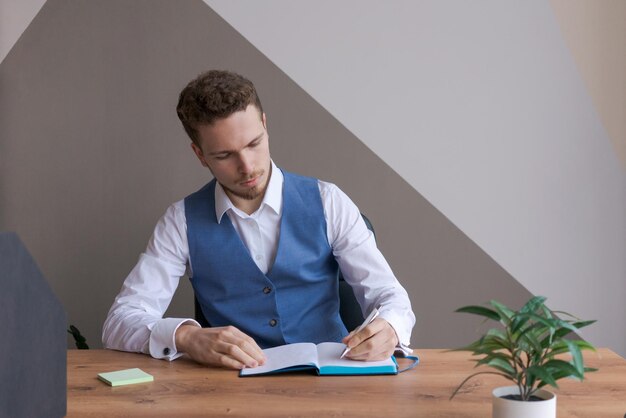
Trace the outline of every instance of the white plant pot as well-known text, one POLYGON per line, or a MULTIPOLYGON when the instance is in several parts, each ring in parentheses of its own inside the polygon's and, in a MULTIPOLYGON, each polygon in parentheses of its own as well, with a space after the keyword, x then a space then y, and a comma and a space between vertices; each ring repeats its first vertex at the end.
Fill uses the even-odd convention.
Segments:
POLYGON ((540 389, 533 395, 545 400, 542 401, 522 401, 505 399, 501 396, 514 395, 519 395, 519 390, 517 386, 510 386, 497 388, 493 390, 492 407, 492 418, 556 418, 556 395, 546 390, 540 389))

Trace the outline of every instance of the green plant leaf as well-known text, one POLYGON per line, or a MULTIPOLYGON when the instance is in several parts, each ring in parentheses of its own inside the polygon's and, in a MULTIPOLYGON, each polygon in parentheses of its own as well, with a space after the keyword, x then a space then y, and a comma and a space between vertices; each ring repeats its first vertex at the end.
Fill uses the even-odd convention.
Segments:
POLYGON ((488 308, 480 306, 466 306, 456 310, 455 312, 465 313, 469 313, 485 317, 492 320, 499 321, 500 319, 499 315, 494 311, 488 308))
POLYGON ((466 346, 454 349, 448 351, 469 351, 475 354, 480 354, 489 353, 493 351, 505 348, 500 344, 493 340, 487 340, 485 335, 478 340, 466 346))
POLYGON ((527 322, 528 321, 528 317, 524 317, 522 316, 516 315, 513 319, 511 323, 511 332, 513 336, 517 336, 516 335, 520 330, 527 322))
POLYGON ((507 327, 510 323, 512 318, 515 312, 503 304, 495 300, 491 300, 490 303, 497 313, 499 318, 499 321, 507 327))
POLYGON ((553 313, 547 306, 543 305, 541 305, 537 311, 536 314, 539 316, 544 318, 550 322, 554 327, 558 328, 558 321, 560 321, 560 318, 553 313))
MULTIPOLYGON (((570 363, 558 359, 548 361, 544 366, 550 373, 555 381, 563 378, 570 377, 576 378, 582 381, 582 376, 578 376, 578 372, 574 366, 570 363)), ((538 385, 538 389, 544 386, 549 383, 548 382, 544 381, 538 385)), ((584 368, 584 371, 588 371, 590 372, 598 370, 596 369, 588 368, 584 368)))
MULTIPOLYGON (((572 327, 576 330, 587 326, 592 324, 596 322, 596 320, 591 320, 587 321, 582 321, 572 322, 570 323, 572 327)), ((562 338, 568 335, 573 332, 571 327, 567 327, 569 328, 563 328, 556 331, 554 335, 554 338, 562 338)))
POLYGON ((483 372, 478 372, 474 373, 466 378, 462 382, 455 390, 450 397, 449 400, 453 399, 453 398, 458 392, 464 384, 472 378, 478 375, 483 374, 493 374, 501 376, 508 380, 512 380, 510 377, 504 374, 497 372, 493 372, 485 371, 483 372))
MULTIPOLYGON (((520 314, 523 315, 528 315, 530 319, 536 323, 543 325, 546 328, 541 331, 548 332, 553 335, 559 327, 561 320, 552 318, 546 318, 542 316, 538 315, 534 313, 530 313, 528 314, 520 314)), ((541 329, 541 327, 535 327, 535 329, 541 329)))
MULTIPOLYGON (((551 349, 548 355, 551 359, 555 356, 560 354, 567 353, 570 351, 569 347, 565 340, 560 340, 552 344, 551 349)), ((570 340, 575 344, 581 349, 589 349, 583 347, 587 346, 594 348, 588 343, 582 340, 570 340)))
POLYGON ((543 348, 539 340, 538 336, 544 333, 543 327, 539 326, 533 327, 519 336, 518 340, 518 344, 522 350, 528 353, 532 357, 534 354, 543 352, 543 348))
POLYGON ((512 360, 504 358, 497 356, 490 358, 486 358, 478 362, 480 364, 485 364, 498 370, 501 371, 511 377, 511 379, 514 379, 516 375, 516 372, 514 368, 511 364, 512 360))
POLYGON ((520 309, 520 313, 530 313, 534 312, 541 306, 542 306, 546 299, 546 297, 540 296, 534 296, 520 309))
POLYGON ((507 337, 506 333, 501 329, 495 328, 490 328, 485 334, 485 339, 489 338, 493 338, 498 340, 501 341, 506 341, 507 337))
POLYGON ((574 327, 577 329, 579 329, 590 325, 598 321, 596 320, 588 320, 586 321, 581 321, 573 322, 572 325, 574 327))
POLYGON ((529 320, 531 319, 529 315, 524 313, 516 313, 510 325, 511 333, 514 337, 518 338, 522 335, 534 329, 536 329, 541 325, 529 320))
MULTIPOLYGON (((533 338, 538 341, 542 338, 544 334, 549 334, 549 330, 544 324, 531 321, 529 321, 527 326, 522 329, 513 337, 517 340, 523 340, 526 334, 530 334, 532 339, 533 338)), ((523 317, 530 319, 528 315, 524 314, 523 317)))
MULTIPOLYGON (((560 371, 555 371, 552 375, 554 381, 570 376, 571 375, 566 372, 560 371)), ((539 389, 549 384, 545 381, 541 381, 537 386, 538 390, 539 389)))
POLYGON ((571 341, 565 339, 565 343, 566 343, 572 356, 572 364, 576 369, 578 378, 583 379, 584 373, 584 367, 582 354, 580 349, 578 345, 571 341))
POLYGON ((581 350, 585 350, 596 351, 596 348, 591 344, 584 340, 572 340, 581 350))
POLYGON ((543 367, 535 365, 528 368, 525 372, 529 375, 556 388, 558 388, 556 381, 552 375, 543 367))
POLYGON ((575 366, 568 362, 563 360, 557 359, 552 359, 544 363, 543 368, 551 373, 560 372, 566 373, 566 377, 575 377, 579 378, 578 371, 575 366))
POLYGON ((553 311, 554 314, 559 316, 560 317, 567 316, 574 319, 580 319, 575 316, 565 311, 560 311, 560 310, 558 311, 553 311))
POLYGON ((545 339, 541 341, 541 345, 544 350, 550 348, 549 355, 552 357, 559 354, 563 353, 568 352, 568 347, 564 340, 556 338, 551 344, 548 344, 550 339, 546 337, 545 339))
POLYGON ((505 361, 512 361, 512 357, 510 353, 505 351, 499 351, 497 352, 493 352, 487 355, 486 356, 486 357, 479 361, 481 364, 486 363, 487 360, 488 362, 488 359, 496 358, 500 358, 504 360, 505 361))
POLYGON ((508 350, 510 347, 510 342, 509 342, 506 334, 502 330, 498 329, 490 329, 483 338, 483 347, 492 347, 495 349, 504 349, 508 350))
POLYGON ((558 338, 555 336, 556 334, 553 335, 549 334, 541 339, 540 344, 542 348, 542 349, 546 349, 550 347, 553 347, 558 338))
POLYGON ((571 331, 572 332, 576 332, 578 328, 576 328, 573 324, 573 323, 559 319, 557 319, 556 322, 558 329, 567 329, 571 331))

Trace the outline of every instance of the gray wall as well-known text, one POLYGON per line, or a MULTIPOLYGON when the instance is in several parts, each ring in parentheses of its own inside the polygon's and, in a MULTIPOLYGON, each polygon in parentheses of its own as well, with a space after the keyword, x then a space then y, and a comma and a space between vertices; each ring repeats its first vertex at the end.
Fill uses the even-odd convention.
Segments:
MULTIPOLYGON (((315 19, 325 25, 312 25, 315 10, 298 11, 279 2, 265 3, 271 13, 254 10, 268 30, 249 33, 244 19, 251 10, 223 2, 212 4, 236 26, 236 30, 202 1, 123 1, 93 2, 49 0, 0 65, 0 230, 15 230, 22 237, 66 308, 70 322, 81 328, 92 346, 99 346, 100 327, 113 299, 167 205, 202 186, 210 177, 196 162, 174 110, 178 92, 196 74, 208 68, 228 68, 249 76, 259 89, 268 117, 272 155, 281 167, 338 183, 373 221, 384 254, 411 297, 418 320, 412 342, 418 347, 451 347, 473 339, 476 321, 451 312, 458 306, 495 299, 518 306, 533 293, 545 294, 557 302, 575 300, 574 313, 601 313, 602 303, 581 300, 582 283, 571 287, 574 291, 559 299, 573 264, 598 275, 597 298, 606 300, 624 318, 624 308, 614 300, 625 293, 623 260, 623 218, 605 209, 609 201, 624 210, 623 178, 615 174, 614 162, 601 145, 595 147, 576 137, 588 158, 577 158, 576 166, 592 171, 604 161, 605 170, 584 187, 618 188, 614 202, 598 190, 584 209, 590 218, 604 218, 600 226, 612 225, 619 236, 613 253, 605 251, 611 242, 602 234, 593 253, 586 254, 584 247, 569 261, 572 238, 546 229, 558 204, 545 189, 536 189, 551 174, 540 169, 530 179, 526 195, 505 180, 527 181, 527 156, 545 155, 546 165, 563 143, 538 145, 547 139, 541 129, 554 127, 544 121, 564 114, 525 113, 527 126, 539 135, 536 149, 506 129, 521 109, 503 106, 499 88, 510 92, 522 71, 511 64, 488 95, 478 95, 485 115, 496 106, 506 135, 494 136, 490 121, 465 116, 472 106, 451 106, 435 87, 426 96, 420 88, 432 80, 422 78, 399 86, 396 77, 380 83, 380 73, 385 65, 399 73, 411 70, 403 64, 377 55, 410 47, 399 42, 405 26, 397 26, 397 17, 384 19, 378 43, 360 41, 361 25, 346 27, 348 8, 340 7, 315 19), (551 277, 532 275, 537 253, 529 244, 544 243, 541 275, 553 270, 551 277), (560 245, 568 261, 565 271, 550 251, 560 245), (493 175, 488 163, 515 168, 493 175), (292 22, 302 23, 303 30, 279 26, 292 22), (525 205, 534 209, 530 216, 520 216, 525 205), (267 38, 270 28, 278 28, 278 37, 267 38), (315 43, 322 30, 328 41, 315 43), (546 215, 537 225, 530 221, 546 215)), ((472 63, 468 49, 440 38, 416 36, 424 45, 453 59, 457 53, 472 63)), ((172 315, 192 315, 191 289, 185 279, 169 310, 172 315)), ((595 340, 624 353, 625 335, 598 327, 595 340)), ((455 80, 451 67, 430 63, 434 85, 455 80)), ((589 105, 574 81, 562 87, 584 111, 589 105)), ((549 21, 534 2, 526 11, 524 23, 549 21)), ((473 86, 474 79, 456 79, 451 103, 473 86)), ((582 119, 580 127, 597 134, 597 121, 582 119)), ((562 184, 577 185, 579 177, 567 180, 574 170, 568 168, 562 184)), ((432 36, 437 20, 420 26, 432 36)), ((488 68, 490 54, 485 54, 477 68, 488 68)), ((457 38, 473 33, 470 27, 456 33, 457 38)), ((491 10, 509 17, 505 7, 491 10)), ((373 17, 361 10, 362 23, 373 17)), ((540 56, 551 56, 550 45, 540 56)), ((535 102, 529 98, 521 111, 535 102)))

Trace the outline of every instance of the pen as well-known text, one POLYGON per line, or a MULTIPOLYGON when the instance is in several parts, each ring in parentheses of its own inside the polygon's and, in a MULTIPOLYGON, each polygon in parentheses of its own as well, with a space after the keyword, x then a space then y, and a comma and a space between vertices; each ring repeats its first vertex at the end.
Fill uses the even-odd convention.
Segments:
MULTIPOLYGON (((362 330, 368 325, 375 319, 376 319, 379 314, 379 308, 374 308, 367 317, 364 321, 354 332, 354 334, 356 334, 362 330)), ((350 347, 346 347, 340 357, 341 360, 351 349, 350 347)))

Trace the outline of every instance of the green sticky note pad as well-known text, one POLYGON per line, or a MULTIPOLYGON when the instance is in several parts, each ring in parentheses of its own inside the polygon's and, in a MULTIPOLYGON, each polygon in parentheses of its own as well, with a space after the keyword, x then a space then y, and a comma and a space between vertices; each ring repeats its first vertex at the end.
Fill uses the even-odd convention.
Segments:
POLYGON ((152 382, 154 379, 152 375, 146 373, 138 368, 134 368, 123 370, 98 374, 98 378, 111 386, 119 386, 139 383, 152 382))

